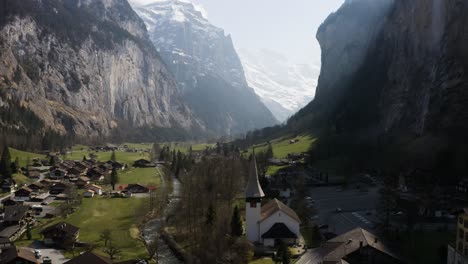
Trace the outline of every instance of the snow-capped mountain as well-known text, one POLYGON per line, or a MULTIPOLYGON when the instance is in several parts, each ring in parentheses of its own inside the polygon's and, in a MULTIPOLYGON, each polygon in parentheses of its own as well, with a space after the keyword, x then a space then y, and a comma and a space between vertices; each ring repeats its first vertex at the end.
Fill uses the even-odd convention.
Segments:
POLYGON ((223 29, 213 26, 193 4, 178 0, 158 0, 157 2, 143 6, 133 7, 146 24, 150 38, 166 63, 176 78, 183 94, 189 105, 202 120, 217 134, 233 134, 245 132, 252 129, 268 126, 274 124, 276 120, 252 89, 248 86, 242 65, 234 47, 230 36, 225 34, 223 29))
POLYGON ((314 98, 318 77, 320 73, 320 65, 296 64, 290 61, 284 56, 276 52, 264 49, 257 51, 251 51, 242 49, 239 52, 249 86, 254 88, 256 93, 261 97, 261 99, 280 122, 284 121, 298 110, 306 105, 314 98))

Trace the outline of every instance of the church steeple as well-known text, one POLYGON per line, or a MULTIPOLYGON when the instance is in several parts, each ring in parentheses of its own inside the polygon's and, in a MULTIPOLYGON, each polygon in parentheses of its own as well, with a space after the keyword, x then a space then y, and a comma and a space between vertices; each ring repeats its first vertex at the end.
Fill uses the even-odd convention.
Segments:
POLYGON ((260 242, 260 233, 259 222, 261 218, 261 199, 265 196, 259 182, 256 163, 255 152, 254 150, 252 157, 249 170, 249 177, 247 187, 245 192, 246 200, 246 234, 249 241, 254 242, 260 242))
POLYGON ((259 182, 257 168, 255 155, 255 151, 253 151, 252 157, 249 170, 249 177, 245 195, 247 199, 252 198, 261 198, 265 196, 259 182))

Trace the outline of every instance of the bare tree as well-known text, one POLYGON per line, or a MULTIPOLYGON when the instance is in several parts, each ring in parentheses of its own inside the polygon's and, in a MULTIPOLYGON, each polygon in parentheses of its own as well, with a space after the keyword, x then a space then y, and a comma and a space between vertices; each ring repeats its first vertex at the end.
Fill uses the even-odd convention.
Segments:
POLYGON ((109 255, 109 258, 112 260, 114 260, 119 253, 121 253, 121 249, 115 245, 113 241, 111 240, 110 239, 105 247, 104 246, 103 252, 109 255))

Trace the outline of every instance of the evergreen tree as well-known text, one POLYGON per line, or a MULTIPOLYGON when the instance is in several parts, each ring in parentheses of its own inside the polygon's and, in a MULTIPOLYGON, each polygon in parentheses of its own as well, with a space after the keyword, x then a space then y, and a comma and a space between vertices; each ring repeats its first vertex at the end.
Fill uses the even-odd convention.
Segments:
POLYGON ((2 153, 2 156, 0 162, 0 172, 4 178, 10 178, 12 177, 11 162, 11 157, 9 149, 6 145, 2 153))
POLYGON ((18 173, 20 170, 19 162, 19 158, 17 156, 15 159, 15 162, 11 164, 12 172, 14 173, 18 173))
POLYGON ((269 159, 274 157, 273 148, 271 143, 268 143, 268 147, 266 151, 266 159, 269 159))
POLYGON ((31 227, 29 221, 27 224, 26 231, 26 235, 28 240, 31 240, 32 238, 31 227))
POLYGON ((116 159, 116 155, 114 150, 113 149, 110 159, 111 161, 116 162, 117 160, 116 159))
POLYGON ((231 221, 231 235, 234 237, 239 237, 242 235, 243 231, 242 224, 239 211, 237 204, 234 209, 231 221))
POLYGON ((87 161, 87 159, 85 155, 84 155, 82 160, 83 162, 87 161))
POLYGON ((111 173, 110 182, 112 186, 112 189, 115 190, 115 184, 119 183, 118 182, 118 174, 116 169, 114 168, 111 173))
POLYGON ((216 218, 216 213, 212 205, 210 205, 207 212, 206 217, 206 224, 208 227, 212 227, 214 225, 216 218))
POLYGON ((51 166, 55 166, 55 161, 54 156, 50 156, 49 161, 49 165, 51 166))

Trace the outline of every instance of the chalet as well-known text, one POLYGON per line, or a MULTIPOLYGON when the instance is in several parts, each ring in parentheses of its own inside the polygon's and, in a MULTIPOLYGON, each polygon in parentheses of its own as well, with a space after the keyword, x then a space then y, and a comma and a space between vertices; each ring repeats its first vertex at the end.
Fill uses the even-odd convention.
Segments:
POLYGON ((67 171, 67 174, 70 175, 74 175, 76 177, 80 176, 82 173, 82 171, 75 167, 71 167, 73 168, 69 168, 67 171))
POLYGON ((255 155, 254 155, 251 161, 249 172, 249 177, 247 187, 245 192, 246 200, 246 229, 247 239, 254 243, 259 243, 269 247, 273 247, 280 241, 289 244, 296 244, 300 236, 300 231, 299 227, 301 222, 296 212, 277 199, 271 200, 262 206, 262 200, 265 195, 259 183, 255 155))
POLYGON ((33 251, 32 250, 28 248, 18 247, 10 247, 8 248, 2 249, 0 253, 0 263, 5 264, 40 264, 39 260, 37 260, 35 255, 33 251))
POLYGON ((13 241, 17 239, 22 233, 22 231, 24 231, 20 225, 12 225, 14 226, 10 226, 3 228, 0 232, 0 239, 7 239, 11 241, 13 241))
POLYGON ((102 188, 98 186, 93 184, 90 184, 85 187, 89 190, 91 190, 97 195, 102 195, 102 188))
POLYGON ((88 169, 92 167, 90 166, 84 162, 80 162, 78 161, 76 162, 75 163, 75 168, 81 171, 81 172, 85 174, 88 169))
POLYGON ((47 192, 45 193, 35 194, 31 195, 30 201, 31 200, 33 202, 42 202, 50 196, 51 195, 47 192))
POLYGON ((108 258, 95 254, 91 252, 86 252, 64 263, 65 264, 81 264, 85 263, 94 264, 110 264, 114 263, 108 258))
POLYGON ((75 183, 78 188, 83 188, 90 183, 90 179, 88 177, 82 176, 78 178, 75 183))
POLYGON ((58 183, 55 183, 50 186, 50 191, 49 189, 50 194, 54 194, 55 195, 63 193, 67 191, 71 186, 65 183, 60 182, 56 182, 58 183))
POLYGON ((29 206, 21 205, 15 205, 11 206, 6 206, 4 209, 4 226, 20 225, 20 226, 25 224, 27 222, 30 215, 30 210, 29 206))
POLYGON ((93 168, 89 170, 88 169, 87 176, 94 181, 100 181, 104 180, 105 177, 105 173, 97 168, 93 168))
POLYGON ((27 175, 30 179, 31 178, 35 179, 40 178, 41 172, 40 173, 39 169, 29 167, 27 171, 27 175))
POLYGON ((151 167, 155 167, 155 164, 145 159, 140 159, 136 161, 135 161, 133 165, 133 167, 146 168, 151 167))
POLYGON ((67 175, 67 170, 61 168, 57 168, 50 171, 50 176, 48 176, 52 179, 64 179, 67 175))
POLYGON ((140 184, 128 184, 126 188, 124 189, 128 192, 135 193, 147 193, 151 190, 149 188, 140 184))
POLYGON ((126 164, 119 162, 111 161, 107 161, 106 163, 111 165, 111 169, 122 170, 126 168, 126 164))
POLYGON ((46 228, 40 232, 44 237, 44 243, 47 245, 55 245, 60 247, 67 248, 72 247, 79 237, 79 228, 75 226, 65 222, 61 222, 54 225, 50 226, 46 228))
POLYGON ((14 246, 14 244, 9 240, 11 239, 5 238, 0 238, 0 249, 8 248, 14 246))
POLYGON ((378 237, 364 229, 360 228, 355 228, 355 229, 329 240, 322 245, 318 250, 319 254, 316 260, 321 263, 347 263, 352 264, 356 263, 363 264, 377 263, 382 264, 397 264, 404 263, 400 258, 393 253, 391 251, 378 237))
POLYGON ((89 189, 87 190, 83 193, 83 197, 90 198, 94 197, 95 196, 95 192, 93 190, 89 189))
POLYGON ((7 178, 3 180, 1 184, 1 188, 3 192, 7 192, 9 193, 14 192, 14 191, 16 187, 16 183, 13 179, 9 178, 7 178))
POLYGON ((13 193, 15 194, 15 200, 29 201, 32 191, 30 188, 26 187, 23 187, 13 193))
POLYGON ((7 199, 6 199, 1 202, 4 207, 9 206, 15 205, 19 205, 23 204, 23 201, 16 201, 10 198, 9 198, 7 199))
POLYGON ((38 182, 35 182, 28 185, 28 188, 32 190, 34 192, 39 192, 44 189, 44 185, 38 182))

